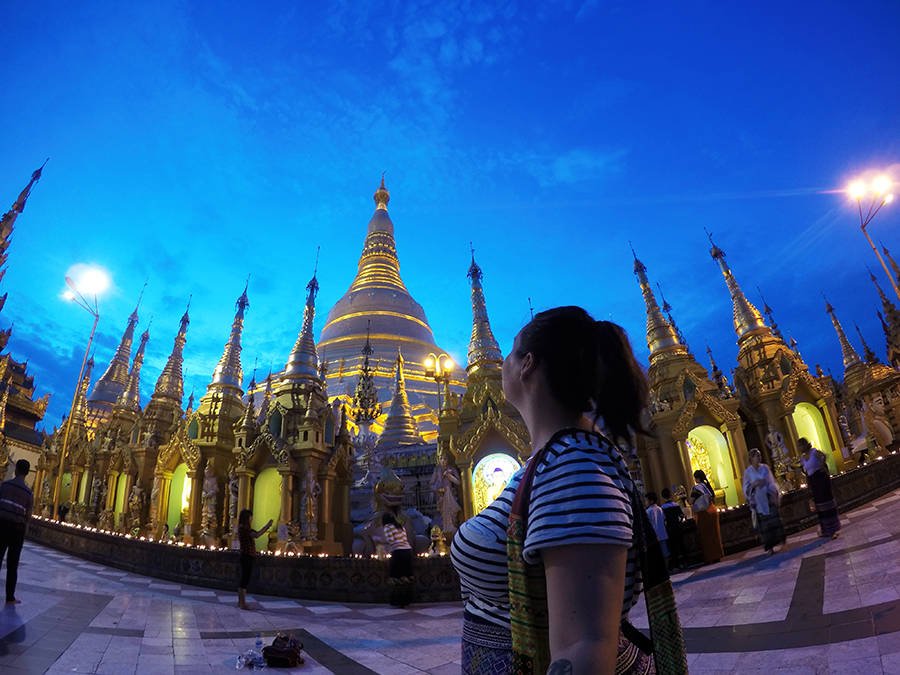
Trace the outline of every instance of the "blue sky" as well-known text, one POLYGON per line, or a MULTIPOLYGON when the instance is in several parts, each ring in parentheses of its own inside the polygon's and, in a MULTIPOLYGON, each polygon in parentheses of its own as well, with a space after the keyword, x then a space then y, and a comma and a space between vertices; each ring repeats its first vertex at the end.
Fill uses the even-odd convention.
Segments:
MULTIPOLYGON (((243 353, 245 370, 283 366, 301 324, 303 293, 320 246, 317 330, 353 278, 382 170, 389 189, 403 279, 428 316, 438 343, 463 363, 472 321, 466 278, 471 240, 482 268, 491 322, 505 354, 528 315, 528 297, 537 309, 575 303, 624 325, 645 357, 644 308, 632 270, 629 240, 670 302, 676 319, 702 364, 707 341, 723 369, 735 365, 736 348, 727 288, 708 252, 707 227, 753 303, 760 286, 782 330, 793 334, 807 363, 841 371, 840 351, 820 296, 825 291, 859 350, 853 322, 880 354, 884 343, 875 311, 878 300, 865 269, 878 264, 859 231, 855 206, 834 191, 868 170, 889 170, 900 181, 899 5, 894 2, 684 3, 622 2, 239 2, 69 3, 11 0, 0 7, 6 33, 0 63, 6 94, 0 117, 0 198, 10 204, 44 158, 51 159, 16 227, 2 290, 10 293, 0 324, 16 323, 9 348, 35 375, 39 393, 54 392, 46 421, 51 429, 68 409, 91 318, 61 299, 64 274, 75 263, 95 263, 109 270, 115 286, 102 297, 97 353, 101 370, 109 360, 146 277, 140 331, 153 318, 143 381, 145 403, 169 352, 187 299, 193 295, 185 365, 186 389, 203 393, 227 338, 236 299, 251 274, 243 353)), ((898 204, 884 209, 870 228, 874 238, 900 253, 898 204)))

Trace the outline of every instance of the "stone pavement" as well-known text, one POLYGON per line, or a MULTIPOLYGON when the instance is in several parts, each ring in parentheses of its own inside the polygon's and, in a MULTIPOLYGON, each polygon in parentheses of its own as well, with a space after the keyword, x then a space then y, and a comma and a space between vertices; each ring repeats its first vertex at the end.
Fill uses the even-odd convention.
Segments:
MULTIPOLYGON (((247 598, 255 612, 236 609, 236 594, 164 582, 99 565, 27 543, 20 566, 20 605, 0 609, 0 674, 88 672, 111 675, 233 672, 237 653, 252 647, 258 633, 270 638, 277 631, 294 632, 305 645, 306 665, 289 672, 355 674, 459 673, 460 603, 413 606, 404 610, 381 606, 299 601, 257 596, 247 598)), ((770 558, 757 549, 730 557, 716 565, 694 568, 673 577, 693 675, 732 674, 900 674, 900 490, 843 516, 844 532, 838 541, 820 540, 813 529, 791 537, 785 550, 770 558)), ((646 627, 643 602, 631 614, 635 625, 646 627)))

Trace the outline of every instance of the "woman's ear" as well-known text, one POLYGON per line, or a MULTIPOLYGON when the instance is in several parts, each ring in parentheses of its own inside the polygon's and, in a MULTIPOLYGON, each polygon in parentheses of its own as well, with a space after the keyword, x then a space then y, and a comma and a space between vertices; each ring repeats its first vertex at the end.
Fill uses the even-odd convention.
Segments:
POLYGON ((532 352, 527 352, 520 360, 520 374, 519 372, 520 379, 524 380, 531 376, 536 371, 537 365, 537 361, 532 352))

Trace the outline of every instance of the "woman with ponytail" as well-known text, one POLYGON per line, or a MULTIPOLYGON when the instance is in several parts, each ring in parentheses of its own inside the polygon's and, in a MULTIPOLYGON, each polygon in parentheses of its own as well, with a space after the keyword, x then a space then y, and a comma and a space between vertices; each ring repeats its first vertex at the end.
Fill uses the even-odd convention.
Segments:
POLYGON ((463 634, 463 673, 474 675, 485 673, 653 673, 687 673, 684 646, 664 559, 624 461, 612 439, 629 439, 632 433, 646 433, 640 418, 647 404, 648 385, 624 331, 614 323, 595 320, 580 307, 563 307, 540 313, 518 334, 501 370, 505 397, 518 409, 530 433, 533 453, 493 504, 460 527, 452 543, 452 559, 460 577, 465 606, 463 634), (650 615, 651 640, 627 623, 628 612, 642 592, 655 600, 650 615), (601 426, 609 432, 609 439, 597 430, 601 426))

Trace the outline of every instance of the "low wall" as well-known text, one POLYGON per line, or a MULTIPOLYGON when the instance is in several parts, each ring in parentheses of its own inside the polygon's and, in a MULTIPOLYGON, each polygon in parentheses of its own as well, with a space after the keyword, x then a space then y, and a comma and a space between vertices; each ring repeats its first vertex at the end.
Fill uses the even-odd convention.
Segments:
MULTIPOLYGON (((33 518, 28 529, 28 540, 98 563, 126 571, 175 582, 222 590, 236 590, 239 577, 239 554, 235 551, 217 551, 144 541, 82 529, 69 525, 33 518)), ((303 557, 261 555, 256 558, 249 588, 250 593, 310 600, 341 602, 384 603, 389 602, 388 561, 373 558, 303 557)), ((459 580, 447 556, 430 558, 416 557, 414 564, 416 583, 415 602, 439 602, 460 600, 459 580)))
MULTIPOLYGON (((236 590, 239 574, 239 554, 234 551, 215 551, 150 542, 82 529, 69 525, 33 518, 29 526, 27 539, 85 559, 127 571, 170 581, 223 590, 236 590)), ((321 601, 373 603, 388 603, 390 589, 387 583, 387 561, 368 558, 320 557, 294 557, 263 555, 257 557, 250 586, 251 593, 321 601)), ((900 487, 900 455, 889 455, 883 459, 833 478, 835 496, 841 512, 846 512, 900 487)), ((416 602, 460 601, 459 581, 448 556, 432 558, 415 558, 416 602)), ((724 551, 728 555, 759 546, 758 537, 752 528, 749 506, 719 512, 724 551)), ((781 511, 787 533, 791 534, 816 525, 818 516, 809 510, 810 492, 806 489, 784 494, 781 511)), ((694 520, 688 520, 684 527, 689 563, 701 562, 701 558, 694 520)))
MULTIPOLYGON (((894 454, 843 474, 832 477, 832 484, 839 511, 843 513, 856 508, 900 487, 900 455, 894 454)), ((749 549, 760 545, 758 537, 752 526, 749 505, 718 512, 724 552, 728 555, 749 549)), ((819 518, 808 506, 812 495, 808 489, 800 489, 782 496, 781 515, 788 535, 816 526, 819 518)), ((683 527, 689 563, 696 563, 702 560, 695 522, 689 519, 683 527)))

